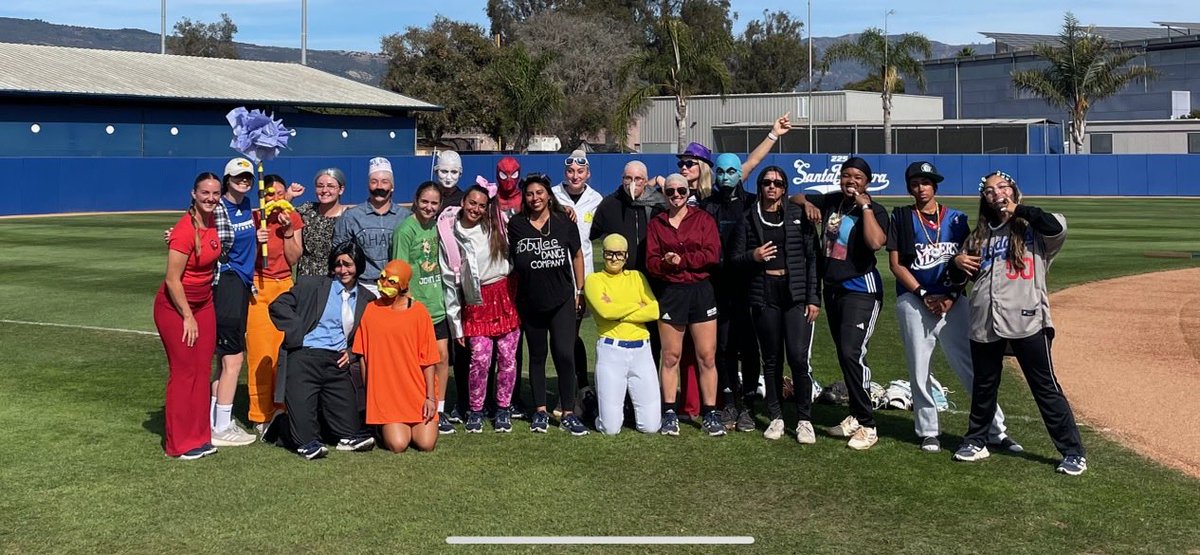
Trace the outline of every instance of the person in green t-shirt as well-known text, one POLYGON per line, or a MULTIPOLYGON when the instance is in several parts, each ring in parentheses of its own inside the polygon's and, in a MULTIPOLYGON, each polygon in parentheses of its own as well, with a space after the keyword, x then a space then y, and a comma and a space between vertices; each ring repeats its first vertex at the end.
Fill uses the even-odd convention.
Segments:
POLYGON ((391 258, 406 261, 412 268, 413 274, 410 286, 412 297, 425 306, 433 322, 441 361, 435 367, 437 379, 437 404, 439 415, 439 434, 453 433, 454 429, 444 407, 449 370, 448 349, 450 330, 446 318, 441 271, 439 263, 439 246, 436 219, 441 203, 441 193, 437 183, 427 180, 417 188, 412 208, 413 214, 404 220, 393 233, 391 258))

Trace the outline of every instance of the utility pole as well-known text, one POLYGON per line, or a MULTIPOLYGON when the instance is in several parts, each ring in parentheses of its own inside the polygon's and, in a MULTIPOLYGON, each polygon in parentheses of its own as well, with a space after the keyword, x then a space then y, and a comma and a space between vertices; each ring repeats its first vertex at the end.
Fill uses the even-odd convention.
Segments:
POLYGON ((167 0, 161 0, 161 27, 160 54, 166 54, 166 31, 167 27, 166 10, 167 0))
POLYGON ((302 9, 301 20, 301 65, 307 65, 307 0, 302 0, 301 5, 302 9))
POLYGON ((809 154, 815 153, 816 149, 812 143, 812 0, 809 0, 809 107, 808 111, 809 123, 809 154))

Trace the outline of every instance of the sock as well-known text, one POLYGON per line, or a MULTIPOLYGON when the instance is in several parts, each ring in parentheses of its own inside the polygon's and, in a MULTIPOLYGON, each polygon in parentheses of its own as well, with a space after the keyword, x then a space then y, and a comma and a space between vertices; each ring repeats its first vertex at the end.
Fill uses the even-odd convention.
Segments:
POLYGON ((702 405, 701 410, 701 416, 706 416, 712 412, 715 412, 716 409, 715 406, 709 405, 702 405))
POLYGON ((674 400, 670 402, 664 402, 665 412, 672 412, 672 413, 676 412, 677 408, 676 409, 677 404, 674 400))
POLYGON ((445 402, 446 401, 442 400, 437 402, 437 411, 440 413, 445 412, 445 402))
POLYGON ((217 401, 215 396, 210 396, 210 427, 213 427, 215 425, 216 411, 216 405, 217 401))
POLYGON ((218 432, 226 430, 231 425, 232 417, 232 404, 225 405, 219 404, 215 404, 216 410, 214 419, 213 430, 218 432))

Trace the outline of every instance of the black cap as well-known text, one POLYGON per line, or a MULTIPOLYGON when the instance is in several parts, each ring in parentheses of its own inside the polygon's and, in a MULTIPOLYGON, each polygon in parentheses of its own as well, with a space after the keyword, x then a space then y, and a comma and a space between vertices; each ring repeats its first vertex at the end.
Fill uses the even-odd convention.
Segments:
POLYGON ((929 179, 935 184, 939 183, 944 180, 944 177, 938 173, 936 167, 932 164, 926 161, 918 161, 910 164, 905 171, 905 182, 907 183, 916 177, 925 177, 929 179))

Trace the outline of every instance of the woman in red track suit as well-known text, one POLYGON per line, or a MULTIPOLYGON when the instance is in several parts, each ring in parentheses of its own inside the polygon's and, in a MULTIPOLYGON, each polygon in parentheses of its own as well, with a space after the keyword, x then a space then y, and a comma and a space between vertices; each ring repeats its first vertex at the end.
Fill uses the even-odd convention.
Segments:
POLYGON ((169 368, 165 397, 165 450, 167 455, 184 460, 194 460, 217 452, 211 443, 210 418, 210 378, 216 342, 216 326, 212 298, 213 273, 221 248, 214 222, 213 212, 221 198, 221 177, 206 171, 197 177, 193 186, 191 206, 171 230, 168 240, 168 256, 166 276, 156 296, 154 306, 154 321, 165 350, 169 368))

